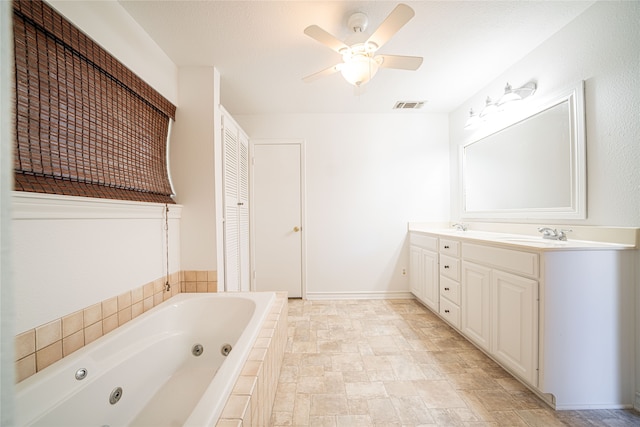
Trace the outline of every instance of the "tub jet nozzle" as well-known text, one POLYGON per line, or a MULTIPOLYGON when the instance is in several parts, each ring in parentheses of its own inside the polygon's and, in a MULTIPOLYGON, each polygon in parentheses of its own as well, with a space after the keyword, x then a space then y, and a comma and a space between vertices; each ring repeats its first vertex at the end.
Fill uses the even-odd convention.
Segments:
POLYGON ((195 344, 192 348, 192 354, 195 356, 199 356, 203 353, 204 349, 202 345, 200 344, 195 344))

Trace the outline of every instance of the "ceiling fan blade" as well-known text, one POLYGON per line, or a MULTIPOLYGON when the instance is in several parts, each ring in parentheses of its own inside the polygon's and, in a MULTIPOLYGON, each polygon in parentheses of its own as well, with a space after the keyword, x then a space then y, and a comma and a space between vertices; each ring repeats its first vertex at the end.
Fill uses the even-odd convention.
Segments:
POLYGON ((303 78, 303 81, 307 83, 314 81, 322 77, 332 74, 340 70, 340 64, 336 64, 323 70, 307 76, 303 78))
POLYGON ((383 45, 415 15, 415 13, 412 8, 404 4, 399 4, 387 17, 371 36, 369 38, 366 42, 374 42, 379 48, 383 45))
POLYGON ((343 49, 348 49, 348 46, 318 26, 316 25, 312 25, 305 28, 304 33, 322 44, 339 53, 343 49))
POLYGON ((388 68, 410 70, 417 70, 423 62, 423 58, 421 57, 410 56, 388 55, 378 55, 374 58, 377 60, 382 57, 382 62, 380 65, 381 68, 388 68))

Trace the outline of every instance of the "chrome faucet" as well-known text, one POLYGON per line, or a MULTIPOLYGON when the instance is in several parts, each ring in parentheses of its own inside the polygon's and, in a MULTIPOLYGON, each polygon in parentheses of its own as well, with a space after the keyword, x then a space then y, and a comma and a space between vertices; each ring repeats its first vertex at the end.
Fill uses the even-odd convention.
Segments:
POLYGON ((542 235, 543 239, 566 241, 567 237, 566 232, 570 232, 573 230, 562 230, 558 231, 557 229, 553 229, 548 227, 541 227, 537 229, 542 235))
POLYGON ((453 228, 458 231, 465 231, 467 230, 467 226, 461 223, 457 223, 452 225, 453 228))

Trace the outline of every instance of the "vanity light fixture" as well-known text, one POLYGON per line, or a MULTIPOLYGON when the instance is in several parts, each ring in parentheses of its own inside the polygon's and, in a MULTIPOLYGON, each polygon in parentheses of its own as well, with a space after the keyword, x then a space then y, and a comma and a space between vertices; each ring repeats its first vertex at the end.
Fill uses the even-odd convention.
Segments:
POLYGON ((536 90, 536 84, 533 82, 529 82, 519 88, 513 89, 509 83, 506 84, 504 94, 498 102, 498 105, 503 105, 509 102, 522 100, 534 94, 536 90))
POLYGON ((468 118, 463 128, 471 128, 476 126, 493 114, 502 111, 505 104, 515 101, 523 100, 529 97, 535 93, 537 86, 535 82, 531 81, 524 85, 515 89, 507 82, 503 96, 496 102, 492 101, 491 97, 486 97, 485 106, 479 114, 474 113, 473 109, 470 109, 468 118))

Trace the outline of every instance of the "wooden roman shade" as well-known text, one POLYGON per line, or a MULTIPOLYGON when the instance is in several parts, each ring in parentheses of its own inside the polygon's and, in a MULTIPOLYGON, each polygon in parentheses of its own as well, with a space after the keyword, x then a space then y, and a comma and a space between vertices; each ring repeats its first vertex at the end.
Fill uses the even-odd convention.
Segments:
POLYGON ((151 202, 173 203, 166 162, 166 143, 170 119, 175 118, 176 107, 42 1, 22 1, 14 0, 14 24, 16 141, 15 154, 15 189, 21 191, 151 202))

